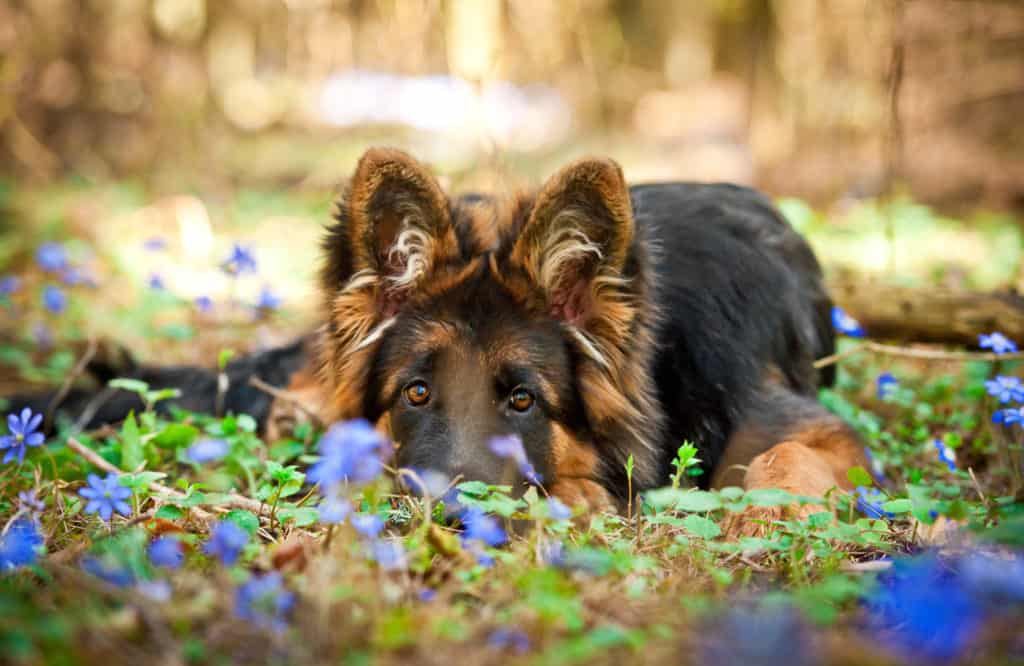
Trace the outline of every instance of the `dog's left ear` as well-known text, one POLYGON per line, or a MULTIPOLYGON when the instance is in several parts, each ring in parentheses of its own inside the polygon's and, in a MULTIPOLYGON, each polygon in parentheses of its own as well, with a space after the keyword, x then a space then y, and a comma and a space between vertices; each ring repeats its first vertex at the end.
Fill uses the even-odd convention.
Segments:
POLYGON ((623 295, 630 290, 626 273, 634 235, 634 225, 629 192, 619 164, 607 159, 585 159, 569 165, 548 180, 537 195, 531 213, 512 250, 510 260, 525 270, 530 279, 544 292, 550 312, 554 317, 583 330, 592 329, 607 312, 607 306, 622 302, 623 295))

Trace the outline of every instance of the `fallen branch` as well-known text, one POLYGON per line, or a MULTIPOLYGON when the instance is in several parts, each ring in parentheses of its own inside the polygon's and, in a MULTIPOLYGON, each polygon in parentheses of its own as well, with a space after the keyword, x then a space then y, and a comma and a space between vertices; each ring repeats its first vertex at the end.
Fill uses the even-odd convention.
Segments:
POLYGON ((828 290, 835 302, 858 321, 873 338, 919 342, 977 346, 979 335, 998 331, 1013 339, 1024 340, 1024 297, 1014 291, 978 292, 932 287, 906 287, 876 281, 845 279, 828 281, 828 290))
MULTIPOLYGON (((67 446, 95 467, 110 473, 121 474, 125 472, 100 456, 73 437, 68 437, 67 446)), ((265 506, 263 503, 237 494, 225 494, 226 501, 217 505, 216 510, 221 511, 232 509, 243 509, 252 512, 264 520, 270 519, 260 515, 265 506)), ((155 481, 149 484, 149 489, 159 494, 180 499, 187 497, 185 493, 155 481)), ((213 518, 212 514, 198 507, 193 507, 192 510, 202 519, 209 520, 213 518)))
POLYGON ((950 351, 943 350, 925 349, 884 344, 871 341, 866 341, 856 346, 820 359, 814 362, 814 368, 820 368, 830 366, 848 357, 865 352, 922 360, 967 362, 972 361, 982 361, 1015 360, 1024 359, 1024 352, 1017 352, 997 354, 989 352, 950 351))

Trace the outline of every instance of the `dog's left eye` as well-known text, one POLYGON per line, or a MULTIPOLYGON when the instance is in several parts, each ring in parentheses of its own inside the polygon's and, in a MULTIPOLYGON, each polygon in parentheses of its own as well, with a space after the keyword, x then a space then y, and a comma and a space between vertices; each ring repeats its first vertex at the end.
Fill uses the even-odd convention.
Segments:
POLYGON ((518 412, 527 412, 533 405, 535 400, 533 394, 526 389, 520 387, 513 390, 509 397, 509 406, 514 410, 518 412))

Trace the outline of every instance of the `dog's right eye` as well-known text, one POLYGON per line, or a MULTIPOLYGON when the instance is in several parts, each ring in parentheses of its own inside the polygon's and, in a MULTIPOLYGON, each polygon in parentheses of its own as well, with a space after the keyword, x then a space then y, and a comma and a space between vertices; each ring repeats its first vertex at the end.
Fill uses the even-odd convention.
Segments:
POLYGON ((408 384, 403 390, 406 400, 411 406, 418 407, 425 405, 429 401, 431 392, 429 387, 424 381, 415 381, 408 384))

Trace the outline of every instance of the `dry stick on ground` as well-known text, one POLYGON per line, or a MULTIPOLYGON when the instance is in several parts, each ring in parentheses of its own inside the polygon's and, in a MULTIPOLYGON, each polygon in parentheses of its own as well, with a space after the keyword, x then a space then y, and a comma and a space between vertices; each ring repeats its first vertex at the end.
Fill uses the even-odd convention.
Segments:
POLYGON ((885 355, 924 360, 947 361, 982 361, 1015 360, 1024 359, 1024 352, 1003 353, 952 351, 912 348, 867 341, 856 346, 838 353, 822 358, 814 362, 814 367, 818 369, 834 364, 848 357, 864 352, 871 352, 885 355))
POLYGON ((44 428, 48 428, 52 424, 54 413, 71 389, 73 384, 82 374, 97 352, 98 344, 95 338, 90 337, 87 348, 72 370, 68 375, 58 391, 54 394, 53 398, 49 401, 44 418, 44 428))
MULTIPOLYGON (((73 437, 69 437, 66 445, 97 468, 117 474, 126 473, 103 458, 73 437)), ((270 520, 260 514, 265 505, 259 501, 235 494, 225 494, 226 500, 218 505, 217 509, 229 509, 234 508, 248 510, 265 519, 270 520)), ((181 498, 185 497, 185 493, 169 487, 155 481, 149 484, 149 488, 155 492, 172 497, 181 498)), ((202 519, 209 520, 213 518, 212 514, 197 507, 193 507, 193 511, 202 519)))

